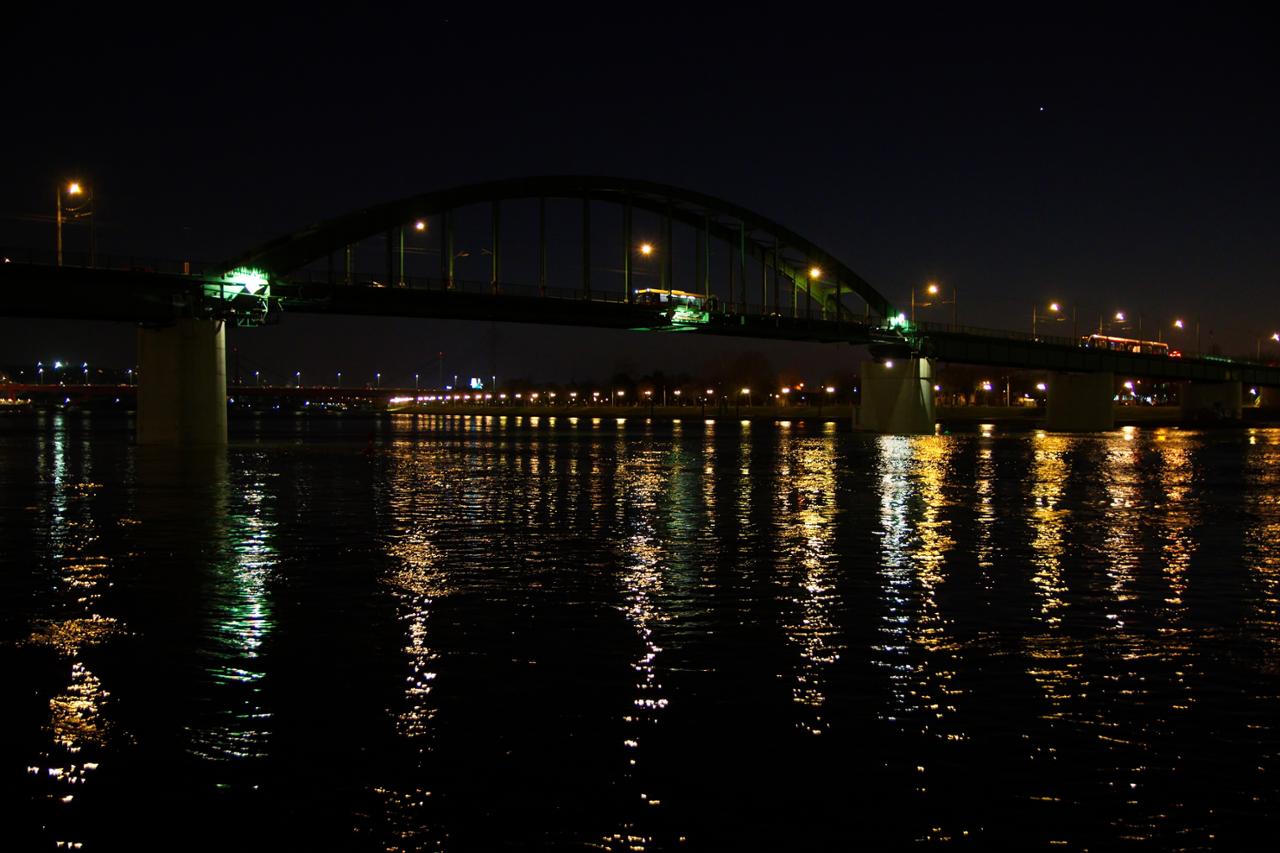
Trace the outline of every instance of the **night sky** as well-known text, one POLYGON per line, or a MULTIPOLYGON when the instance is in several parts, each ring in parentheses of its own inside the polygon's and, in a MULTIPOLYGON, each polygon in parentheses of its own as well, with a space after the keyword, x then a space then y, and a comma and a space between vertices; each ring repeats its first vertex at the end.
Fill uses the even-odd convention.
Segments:
MULTIPOLYGON (((928 279, 958 290, 961 322, 1028 331, 1032 304, 1052 298, 1078 305, 1081 320, 1122 309, 1154 326, 1193 316, 1228 354, 1252 352, 1255 339, 1280 329, 1280 237, 1276 52, 1264 20, 1201 10, 1200 16, 1104 15, 1067 5, 982 17, 913 7, 903 18, 844 16, 783 5, 755 15, 627 5, 607 14, 548 10, 536 4, 513 13, 490 5, 465 13, 323 12, 318 5, 279 19, 122 19, 113 5, 90 15, 16 13, 3 37, 1 244, 51 246, 54 184, 78 176, 97 188, 100 252, 220 259, 280 234, 368 205, 464 183, 525 175, 583 173, 645 178, 704 192, 761 212, 826 247, 899 305, 928 279)), ((495 354, 500 376, 602 379, 621 364, 692 371, 743 348, 760 349, 781 369, 808 371, 843 360, 853 372, 856 349, 498 324, 286 317, 281 327, 233 332, 229 340, 250 363, 286 372, 411 375, 427 354, 444 350, 449 373, 486 374, 495 354)), ((123 366, 133 363, 134 331, 122 325, 0 320, 0 364, 60 358, 123 366)))

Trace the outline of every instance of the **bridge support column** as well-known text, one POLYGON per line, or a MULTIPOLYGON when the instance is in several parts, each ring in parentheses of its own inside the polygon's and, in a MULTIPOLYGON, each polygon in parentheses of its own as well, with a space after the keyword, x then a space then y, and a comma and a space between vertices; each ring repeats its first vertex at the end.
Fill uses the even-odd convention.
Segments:
POLYGON ((1238 420, 1242 419, 1243 393, 1243 384, 1237 381, 1197 382, 1182 382, 1179 393, 1181 416, 1184 421, 1208 421, 1212 422, 1238 420))
POLYGON ((225 445, 227 441, 227 404, 225 362, 225 334, 223 321, 179 319, 173 325, 157 328, 140 327, 138 334, 139 378, 137 397, 137 442, 143 445, 225 445))
POLYGON ((863 430, 894 434, 932 434, 935 430, 935 418, 932 361, 921 358, 906 358, 886 362, 864 361, 861 365, 861 404, 858 409, 855 427, 863 430))
POLYGON ((1074 432, 1106 431, 1114 429, 1114 374, 1109 372, 1101 373, 1052 373, 1049 378, 1047 393, 1046 428, 1051 431, 1074 432))

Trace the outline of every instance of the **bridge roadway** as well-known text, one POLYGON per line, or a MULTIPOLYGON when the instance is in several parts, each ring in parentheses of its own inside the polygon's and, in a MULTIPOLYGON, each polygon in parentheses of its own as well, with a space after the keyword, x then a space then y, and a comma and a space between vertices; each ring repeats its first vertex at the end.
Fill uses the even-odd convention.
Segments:
POLYGON ((1117 377, 1180 382, 1184 417, 1239 420, 1244 386, 1280 387, 1280 366, 1210 357, 1171 357, 1092 349, 1070 338, 1036 337, 994 330, 857 319, 842 311, 842 316, 789 316, 761 311, 710 311, 693 319, 676 319, 667 308, 624 301, 623 294, 515 285, 418 279, 400 287, 277 279, 253 295, 216 274, 140 269, 61 267, 11 261, 0 264, 0 316, 115 321, 139 323, 140 411, 169 413, 154 419, 139 417, 139 440, 148 443, 226 442, 226 371, 222 322, 252 325, 277 322, 286 314, 405 317, 514 322, 867 345, 875 361, 862 363, 860 427, 883 432, 931 432, 934 424, 933 373, 935 361, 1049 372, 1049 428, 1093 431, 1113 428, 1112 400, 1117 377))
POLYGON ((781 316, 769 313, 711 312, 705 323, 676 323, 657 307, 625 302, 622 294, 596 290, 588 298, 580 289, 538 288, 524 285, 457 282, 447 290, 439 280, 415 280, 405 287, 335 284, 303 280, 272 282, 270 302, 245 295, 227 295, 221 276, 141 269, 86 268, 11 262, 0 264, 0 316, 111 321, 164 325, 181 318, 216 319, 245 323, 276 322, 286 314, 368 316, 514 322, 866 345, 881 359, 920 356, 940 362, 1073 373, 1109 373, 1140 379, 1211 382, 1233 381, 1252 386, 1280 387, 1280 365, 1204 356, 1169 357, 1086 348, 1076 339, 943 324, 920 323, 906 328, 893 328, 881 322, 781 316))

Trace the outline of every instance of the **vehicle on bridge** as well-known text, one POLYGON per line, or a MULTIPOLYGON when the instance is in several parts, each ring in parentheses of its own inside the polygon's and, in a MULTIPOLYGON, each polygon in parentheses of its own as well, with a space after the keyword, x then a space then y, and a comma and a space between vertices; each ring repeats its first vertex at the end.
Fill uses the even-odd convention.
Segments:
POLYGON ((1163 342, 1109 336, 1095 333, 1082 338, 1082 345, 1089 348, 1100 349, 1141 354, 1166 355, 1176 357, 1182 354, 1176 351, 1171 352, 1168 344, 1163 342))
POLYGON ((717 310, 718 303, 716 297, 686 291, 651 288, 634 289, 634 300, 637 305, 649 305, 669 309, 667 315, 673 323, 704 323, 708 321, 710 312, 717 310))

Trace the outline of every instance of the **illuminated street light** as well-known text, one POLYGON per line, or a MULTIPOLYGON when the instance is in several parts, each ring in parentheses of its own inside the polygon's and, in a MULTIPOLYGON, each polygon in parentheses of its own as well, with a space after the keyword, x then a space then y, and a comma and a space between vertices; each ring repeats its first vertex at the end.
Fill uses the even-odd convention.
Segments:
POLYGON ((820 267, 816 266, 812 266, 809 271, 809 275, 811 279, 816 280, 820 280, 822 275, 822 271, 820 267))
POLYGON ((956 288, 952 286, 950 299, 937 298, 941 295, 940 285, 935 281, 930 281, 923 289, 923 294, 928 298, 925 302, 917 303, 916 298, 916 288, 912 286, 910 296, 910 320, 913 325, 916 321, 916 307, 930 307, 936 305, 945 305, 950 304, 952 308, 952 324, 953 328, 958 324, 957 310, 957 299, 956 288))
POLYGON ((426 222, 423 220, 417 220, 414 225, 415 230, 420 232, 426 230, 426 222))
POLYGON ((886 369, 890 369, 894 366, 892 365, 894 364, 892 360, 886 360, 885 365, 886 369))
POLYGON ((1182 329, 1184 328, 1184 322, 1180 319, 1175 319, 1174 324, 1175 328, 1182 329))
POLYGON ((640 245, 640 251, 642 255, 647 257, 653 254, 653 244, 646 242, 640 245))
POLYGON ((1125 321, 1125 315, 1122 311, 1119 311, 1114 315, 1114 319, 1119 322, 1125 321))
MULTIPOLYGON (((1032 321, 1031 329, 1033 338, 1037 335, 1038 327, 1038 321, 1041 319, 1050 319, 1056 322, 1064 321, 1066 317, 1053 316, 1045 318, 1045 315, 1037 313, 1039 306, 1033 304, 1032 321)), ((1062 311, 1062 307, 1061 303, 1055 300, 1048 303, 1047 308, 1048 312, 1052 315, 1059 315, 1062 311)), ((1072 311, 1073 337, 1078 338, 1077 310, 1074 306, 1072 311)))
POLYGON ((94 229, 93 206, 92 195, 87 192, 80 182, 74 180, 69 182, 65 189, 66 196, 73 197, 86 196, 77 206, 64 206, 64 190, 61 184, 55 187, 55 221, 56 237, 55 242, 56 256, 55 261, 57 266, 63 266, 63 223, 68 220, 73 221, 85 218, 89 218, 90 230, 90 267, 94 266, 96 245, 94 229))

